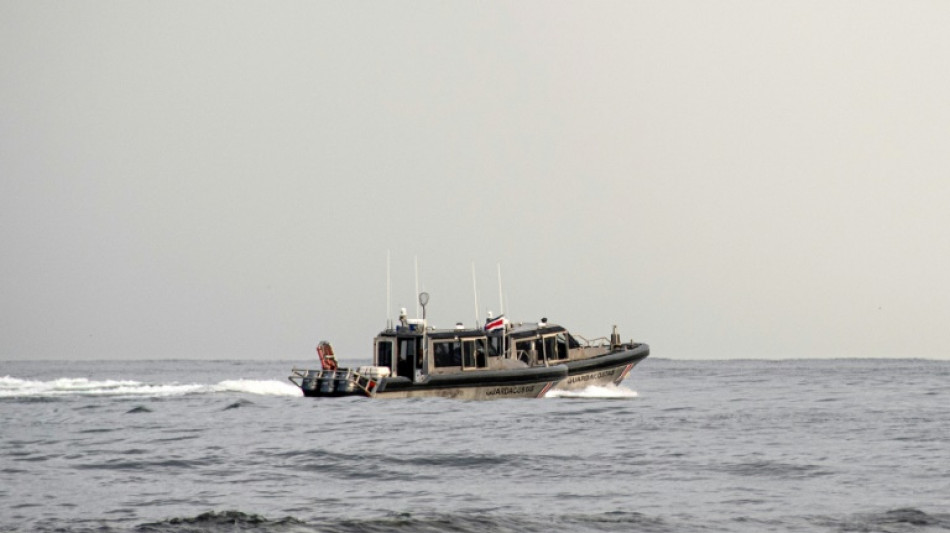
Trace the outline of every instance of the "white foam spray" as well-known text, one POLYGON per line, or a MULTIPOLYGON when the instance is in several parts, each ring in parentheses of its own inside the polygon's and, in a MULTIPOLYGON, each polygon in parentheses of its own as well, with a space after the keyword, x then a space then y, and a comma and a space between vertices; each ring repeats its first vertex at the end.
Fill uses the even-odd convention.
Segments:
POLYGON ((261 395, 284 396, 303 396, 300 388, 287 382, 271 380, 228 380, 217 383, 215 392, 240 392, 261 395))
POLYGON ((637 392, 621 385, 608 384, 604 386, 589 386, 583 389, 575 390, 551 390, 544 396, 547 398, 577 398, 600 399, 629 399, 639 397, 637 392))
POLYGON ((162 397, 233 392, 262 395, 297 396, 302 395, 301 390, 291 384, 273 380, 227 380, 214 384, 196 384, 166 383, 152 384, 129 380, 90 380, 86 378, 63 378, 47 381, 26 380, 6 376, 0 378, 0 398, 15 398, 28 397, 32 398, 78 396, 121 396, 144 397, 162 397))

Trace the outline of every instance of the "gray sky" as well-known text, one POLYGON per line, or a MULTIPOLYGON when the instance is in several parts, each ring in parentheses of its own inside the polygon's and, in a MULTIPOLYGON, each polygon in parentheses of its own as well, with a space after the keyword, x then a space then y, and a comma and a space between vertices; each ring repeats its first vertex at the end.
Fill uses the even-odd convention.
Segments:
POLYGON ((386 323, 386 250, 392 255, 393 307, 414 307, 413 259, 418 256, 422 286, 432 294, 428 317, 437 326, 474 322, 471 268, 475 261, 481 311, 498 309, 496 266, 500 262, 510 316, 527 322, 544 316, 590 338, 607 334, 616 323, 623 337, 649 342, 656 357, 686 358, 883 356, 950 358, 950 3, 944 1, 368 2, 65 2, 0 0, 0 359, 181 358, 306 358, 319 339, 330 339, 342 357, 369 357, 372 336, 386 323))

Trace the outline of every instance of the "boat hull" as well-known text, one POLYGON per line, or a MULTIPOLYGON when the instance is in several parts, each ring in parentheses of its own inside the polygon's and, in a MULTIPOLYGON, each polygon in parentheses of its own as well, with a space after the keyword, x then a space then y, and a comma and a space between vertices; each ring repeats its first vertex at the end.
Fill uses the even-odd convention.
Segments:
POLYGON ((596 357, 571 361, 564 363, 568 368, 568 375, 555 386, 555 390, 578 390, 593 386, 618 385, 637 364, 649 355, 649 346, 645 344, 626 344, 619 349, 596 357))
POLYGON ((485 400, 511 398, 539 398, 568 376, 568 368, 565 364, 556 366, 506 370, 484 370, 442 375, 430 375, 424 381, 416 382, 404 377, 387 377, 373 380, 352 371, 337 371, 336 375, 314 374, 308 379, 293 382, 299 386, 306 397, 316 397, 367 396, 373 398, 406 398, 437 397, 467 400, 485 400), (341 374, 347 378, 341 380, 341 374))

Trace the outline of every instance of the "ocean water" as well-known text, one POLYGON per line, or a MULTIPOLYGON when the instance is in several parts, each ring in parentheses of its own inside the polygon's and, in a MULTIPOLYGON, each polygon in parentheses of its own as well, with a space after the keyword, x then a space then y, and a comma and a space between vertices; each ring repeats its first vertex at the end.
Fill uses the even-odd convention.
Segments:
POLYGON ((0 362, 0 531, 47 532, 439 532, 632 532, 791 531, 814 532, 950 532, 950 362, 903 360, 678 361, 650 358, 637 367, 621 386, 535 400, 468 402, 439 399, 389 400, 303 398, 285 378, 296 361, 0 362))

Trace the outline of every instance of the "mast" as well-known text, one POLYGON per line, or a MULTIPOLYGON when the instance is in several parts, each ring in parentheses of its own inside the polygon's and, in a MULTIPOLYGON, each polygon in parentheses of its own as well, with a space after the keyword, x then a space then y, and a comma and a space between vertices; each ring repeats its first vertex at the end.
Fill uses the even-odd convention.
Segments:
MULTIPOLYGON (((427 333, 428 327, 426 317, 426 306, 429 301, 429 295, 426 291, 418 294, 418 298, 417 302, 422 306, 422 324, 423 328, 422 357, 422 369, 417 368, 412 379, 416 381, 423 379, 423 376, 428 374, 429 370, 429 345, 427 333)), ((417 367, 418 365, 413 365, 417 367)))
POLYGON ((478 329, 480 324, 479 317, 478 305, 477 294, 477 289, 475 273, 475 265, 473 260, 472 265, 472 270, 473 288, 474 296, 475 318, 475 328, 478 329))
MULTIPOLYGON (((504 320, 504 310, 501 271, 500 262, 496 264, 497 268, 498 285, 499 295, 499 316, 504 320)), ((509 354, 506 348, 507 327, 503 324, 502 330, 501 351, 504 357, 507 358, 509 354)))
POLYGON ((499 291, 499 315, 503 315, 504 313, 503 297, 502 288, 502 282, 500 262, 497 265, 498 289, 499 291))
POLYGON ((391 256, 390 258, 391 251, 387 248, 386 265, 386 298, 387 296, 386 305, 387 329, 392 329, 393 325, 391 313, 391 273, 390 268, 391 256))

